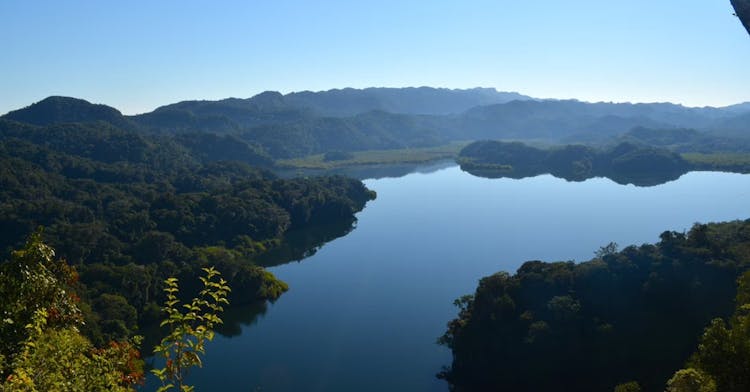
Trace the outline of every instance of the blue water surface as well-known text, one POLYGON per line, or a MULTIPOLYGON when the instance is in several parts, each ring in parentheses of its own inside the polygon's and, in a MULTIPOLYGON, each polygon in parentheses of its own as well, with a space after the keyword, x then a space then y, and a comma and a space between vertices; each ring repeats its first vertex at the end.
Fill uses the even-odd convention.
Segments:
POLYGON ((525 260, 588 260, 599 247, 613 241, 623 245, 657 242, 659 234, 666 230, 687 231, 694 223, 750 218, 750 175, 697 171, 665 184, 646 188, 617 184, 608 179, 597 178, 575 183, 547 175, 523 179, 486 179, 472 176, 454 166, 430 172, 364 182, 379 195, 358 216, 357 227, 351 233, 328 244, 308 259, 271 268, 272 272, 290 285, 290 290, 250 325, 244 325, 233 338, 220 336, 208 346, 203 368, 193 372, 189 380, 200 391, 447 391, 447 385, 434 377, 451 359, 449 350, 434 343, 456 311, 451 302, 461 295, 472 293, 481 277, 500 271, 515 271, 525 260))

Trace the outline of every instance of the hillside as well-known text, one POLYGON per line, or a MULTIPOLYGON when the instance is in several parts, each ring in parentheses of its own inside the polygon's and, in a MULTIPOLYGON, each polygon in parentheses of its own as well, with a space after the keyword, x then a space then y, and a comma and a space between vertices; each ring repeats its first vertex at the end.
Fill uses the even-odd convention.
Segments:
MULTIPOLYGON (((267 158, 254 152, 246 143, 229 136, 202 134, 156 135, 121 129, 105 122, 63 123, 40 127, 0 118, 0 250, 5 257, 39 227, 44 227, 43 238, 64 258, 78 270, 82 285, 79 295, 93 305, 85 310, 86 334, 97 343, 129 336, 137 329, 158 319, 162 299, 161 282, 171 276, 193 282, 203 266, 212 265, 219 269, 233 287, 233 303, 276 299, 288 287, 255 263, 254 259, 279 246, 288 232, 339 222, 352 227, 354 216, 374 195, 361 182, 341 177, 329 177, 283 180, 253 165, 266 163, 267 158)), ((329 236, 306 244, 316 249, 329 236)), ((188 295, 196 287, 186 286, 188 295)))
MULTIPOLYGON (((232 98, 215 101, 185 101, 160 107, 152 112, 125 117, 115 109, 73 98, 51 97, 27 107, 6 114, 3 119, 35 125, 56 125, 72 123, 108 123, 116 128, 160 135, 211 133, 228 137, 220 142, 211 139, 205 156, 220 156, 223 142, 233 158, 252 163, 280 159, 294 158, 333 151, 358 151, 437 146, 455 141, 493 139, 605 145, 632 138, 631 130, 642 128, 678 132, 682 129, 700 132, 703 138, 673 146, 682 152, 749 152, 750 105, 742 104, 721 108, 693 108, 667 103, 634 104, 626 103, 590 103, 571 100, 539 100, 516 94, 487 89, 454 90, 422 87, 397 89, 391 88, 349 89, 283 94, 268 91, 246 99, 232 98), (252 156, 242 159, 243 150, 252 156)), ((649 143, 648 138, 640 138, 639 143, 649 143)))
POLYGON ((12 111, 2 116, 2 118, 15 121, 36 125, 48 125, 61 123, 82 122, 93 122, 100 121, 109 123, 120 127, 129 128, 133 126, 117 109, 101 104, 93 104, 81 99, 57 96, 51 96, 24 108, 12 111))
POLYGON ((599 138, 619 135, 637 126, 654 127, 658 126, 671 128, 684 127, 707 129, 736 117, 735 111, 715 108, 692 108, 666 103, 641 104, 619 103, 589 103, 572 100, 561 101, 548 100, 544 101, 516 101, 503 104, 476 107, 466 112, 460 119, 461 131, 477 139, 485 138, 536 139, 557 141, 585 136, 590 137, 595 136, 599 138))
POLYGON ((749 267, 748 253, 750 220, 705 225, 697 224, 687 233, 663 232, 659 243, 628 247, 618 252, 616 243, 600 249, 594 259, 583 263, 530 261, 523 264, 514 275, 502 272, 481 279, 475 293, 456 300, 459 315, 448 324, 447 331, 440 341, 453 351, 453 363, 442 375, 456 391, 487 391, 502 390, 525 391, 565 390, 576 391, 610 391, 618 384, 635 379, 647 391, 663 390, 668 378, 684 364, 696 347, 703 330, 714 317, 728 317, 733 311, 737 277, 749 267))

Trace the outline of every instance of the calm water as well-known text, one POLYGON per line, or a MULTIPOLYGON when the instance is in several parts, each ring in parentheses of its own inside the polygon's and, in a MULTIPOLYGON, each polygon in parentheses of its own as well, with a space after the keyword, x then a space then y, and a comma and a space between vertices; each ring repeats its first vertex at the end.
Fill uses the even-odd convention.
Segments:
POLYGON ((593 179, 574 184, 548 175, 519 180, 477 178, 460 171, 456 166, 431 172, 410 174, 403 177, 364 181, 379 194, 358 216, 357 228, 347 235, 330 242, 310 258, 270 269, 292 288, 262 314, 253 318, 253 309, 245 309, 243 319, 231 329, 231 337, 219 337, 209 345, 204 368, 194 372, 190 380, 202 391, 447 391, 447 386, 433 376, 450 361, 450 351, 433 343, 456 312, 451 301, 464 294, 472 293, 481 277, 501 270, 514 271, 526 260, 589 260, 597 248, 613 240, 622 245, 655 242, 662 230, 687 230, 694 223, 750 218, 750 175, 702 172, 688 173, 678 180, 650 188, 618 185, 607 179, 593 179))

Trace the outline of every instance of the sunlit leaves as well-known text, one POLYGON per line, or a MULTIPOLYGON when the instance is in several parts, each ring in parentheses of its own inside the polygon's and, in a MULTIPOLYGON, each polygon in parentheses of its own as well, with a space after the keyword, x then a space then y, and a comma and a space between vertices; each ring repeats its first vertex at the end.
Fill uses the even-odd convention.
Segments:
POLYGON ((173 388, 177 388, 181 391, 192 391, 193 387, 186 384, 186 377, 191 367, 202 367, 201 355, 205 354, 205 344, 214 338, 214 327, 223 322, 219 316, 229 302, 227 299, 230 289, 226 282, 214 267, 202 268, 205 275, 199 278, 203 286, 198 295, 189 302, 181 305, 178 298, 179 288, 177 278, 167 278, 164 283, 164 291, 166 299, 163 309, 167 317, 161 322, 161 326, 169 326, 169 332, 154 349, 155 354, 164 358, 165 362, 164 368, 151 370, 153 374, 159 378, 163 385, 157 391, 167 391, 173 388))
POLYGON ((0 305, 5 318, 0 326, 0 339, 3 351, 0 355, 0 391, 133 391, 133 386, 142 380, 142 363, 137 347, 140 343, 139 337, 127 342, 112 342, 105 348, 96 348, 77 330, 82 324, 76 298, 70 293, 78 275, 63 261, 54 259, 54 251, 42 242, 38 233, 31 237, 24 248, 13 253, 12 261, 2 264, 0 271, 0 292, 5 300, 0 305))

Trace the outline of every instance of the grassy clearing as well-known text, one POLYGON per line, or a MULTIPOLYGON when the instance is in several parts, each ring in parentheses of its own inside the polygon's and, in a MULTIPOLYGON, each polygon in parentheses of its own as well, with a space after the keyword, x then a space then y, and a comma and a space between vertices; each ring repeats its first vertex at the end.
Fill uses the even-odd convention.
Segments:
POLYGON ((750 172, 750 153, 713 153, 709 154, 697 153, 686 153, 681 155, 697 169, 706 170, 728 171, 741 172, 750 172))
POLYGON ((434 147, 422 148, 415 148, 388 150, 378 150, 351 152, 352 158, 343 160, 329 161, 324 161, 324 154, 318 154, 300 158, 278 161, 277 166, 286 169, 331 169, 350 166, 365 165, 380 165, 410 163, 420 163, 446 159, 451 159, 456 157, 462 148, 468 144, 468 142, 455 142, 453 143, 434 147))

